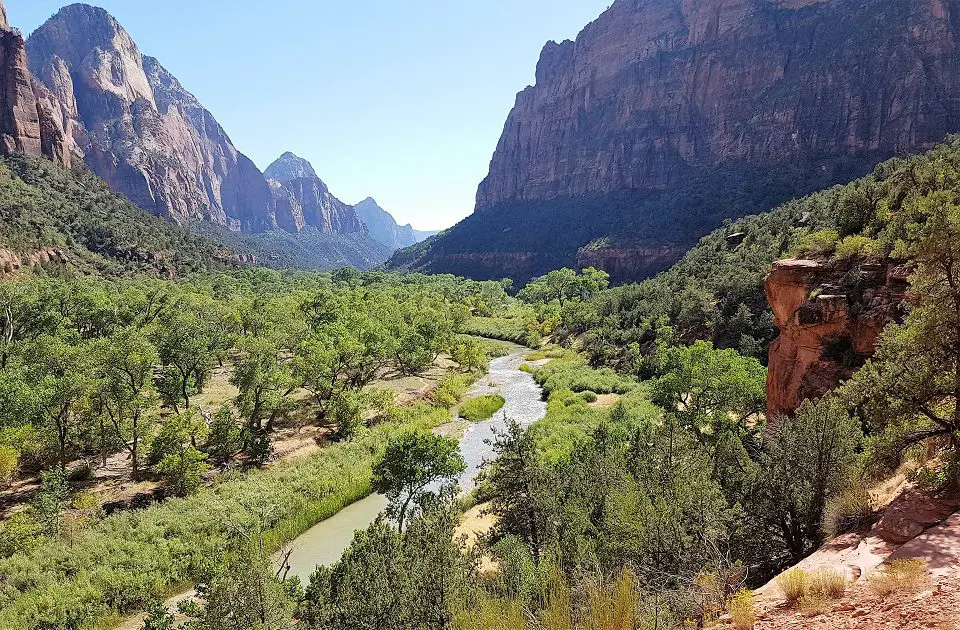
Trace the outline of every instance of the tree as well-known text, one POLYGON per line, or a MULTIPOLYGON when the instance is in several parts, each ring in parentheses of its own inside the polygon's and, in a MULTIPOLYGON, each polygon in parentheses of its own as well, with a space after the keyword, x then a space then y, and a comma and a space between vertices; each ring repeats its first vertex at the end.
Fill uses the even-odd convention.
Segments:
POLYGON ((203 486, 203 475, 211 468, 206 462, 207 454, 201 452, 191 445, 165 456, 157 467, 157 471, 164 479, 175 495, 183 497, 196 493, 203 486))
POLYGON ((113 335, 101 346, 99 370, 100 379, 99 400, 100 411, 108 418, 130 454, 132 463, 132 478, 137 482, 140 478, 140 448, 147 433, 147 414, 155 403, 155 394, 152 377, 154 368, 159 360, 157 350, 142 331, 132 328, 125 328, 113 335))
POLYGON ((465 470, 466 466, 456 441, 428 433, 408 432, 391 439, 382 460, 374 467, 372 486, 375 491, 386 496, 390 503, 388 514, 397 520, 399 529, 403 531, 404 523, 412 506, 420 505, 431 492, 427 489, 433 484, 451 483, 465 470))
POLYGON ((147 615, 140 630, 175 630, 174 617, 161 601, 153 601, 150 605, 147 611, 147 615))
POLYGON ((64 471, 70 457, 70 448, 79 431, 95 385, 92 357, 97 353, 91 344, 74 339, 44 335, 31 345, 25 356, 24 387, 19 394, 27 399, 25 404, 38 410, 44 426, 53 436, 57 451, 57 462, 64 471))
POLYGON ((915 257, 917 268, 912 278, 912 293, 917 299, 902 325, 889 326, 882 334, 876 356, 842 389, 849 404, 859 410, 873 435, 870 442, 873 463, 880 469, 896 468, 911 448, 926 441, 951 451, 954 458, 960 450, 960 209, 955 200, 956 195, 952 190, 933 193, 917 200, 910 217, 923 216, 925 221, 919 229, 918 238, 901 253, 915 257))
POLYGON ((62 514, 68 503, 70 490, 64 471, 59 470, 43 472, 41 476, 41 487, 33 502, 33 506, 36 511, 37 518, 47 535, 59 535, 63 524, 62 514))
POLYGON ((563 268, 549 272, 545 275, 535 279, 526 285, 517 296, 522 300, 532 303, 548 303, 556 300, 562 308, 566 300, 579 294, 580 280, 575 270, 563 268))
POLYGON ((263 432, 266 419, 266 431, 270 431, 277 418, 291 408, 291 395, 297 388, 298 383, 295 379, 292 370, 292 359, 274 337, 247 338, 241 344, 241 355, 235 362, 231 382, 238 388, 239 393, 235 400, 238 409, 244 418, 248 429, 254 433, 263 432))
POLYGON ((198 298, 183 299, 163 311, 154 328, 154 335, 161 361, 169 371, 169 381, 176 393, 168 396, 173 403, 174 411, 179 411, 179 404, 182 400, 184 410, 189 409, 192 388, 201 391, 213 368, 221 361, 233 342, 232 327, 227 313, 211 300, 198 298))
POLYGON ((738 431, 748 428, 745 423, 751 419, 758 419, 764 411, 765 401, 766 369, 757 360, 741 356, 733 350, 717 350, 708 342, 699 341, 690 346, 661 346, 658 357, 663 375, 654 381, 651 396, 654 402, 677 417, 682 424, 706 435, 718 436, 727 431, 738 431))
POLYGON ((863 438, 858 419, 849 414, 843 400, 833 394, 814 402, 805 401, 794 415, 778 419, 769 426, 765 436, 755 500, 760 502, 750 507, 753 514, 768 524, 767 536, 780 540, 795 564, 822 542, 821 522, 827 501, 844 490, 856 468, 858 454, 863 438))

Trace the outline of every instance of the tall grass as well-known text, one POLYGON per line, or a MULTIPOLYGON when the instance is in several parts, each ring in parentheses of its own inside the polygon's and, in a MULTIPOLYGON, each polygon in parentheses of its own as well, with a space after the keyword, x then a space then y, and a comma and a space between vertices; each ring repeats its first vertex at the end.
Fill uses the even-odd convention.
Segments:
POLYGON ((404 422, 382 424, 352 441, 331 446, 309 457, 279 463, 272 468, 240 474, 188 498, 174 499, 147 509, 113 515, 67 539, 50 539, 31 550, 0 561, 0 628, 34 629, 95 627, 110 616, 140 610, 152 600, 199 579, 205 564, 229 549, 244 532, 261 531, 274 549, 369 493, 371 470, 391 434, 402 428, 434 422, 428 406, 421 414, 409 413, 404 422))
POLYGON ((505 400, 503 396, 499 394, 492 394, 470 399, 462 404, 459 410, 459 415, 463 418, 471 422, 480 422, 490 418, 505 405, 505 400))
POLYGON ((537 370, 534 375, 535 380, 549 393, 562 388, 577 392, 590 391, 599 394, 625 394, 637 389, 639 385, 636 380, 621 375, 609 368, 595 369, 589 366, 584 360, 577 358, 565 358, 553 360, 537 370))

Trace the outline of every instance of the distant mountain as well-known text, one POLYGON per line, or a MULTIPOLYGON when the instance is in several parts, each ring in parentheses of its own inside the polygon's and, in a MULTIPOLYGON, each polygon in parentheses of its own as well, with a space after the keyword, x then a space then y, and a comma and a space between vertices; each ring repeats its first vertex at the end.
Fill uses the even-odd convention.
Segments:
POLYGON ((640 278, 662 271, 723 220, 765 210, 796 196, 863 175, 885 158, 927 149, 960 127, 960 0, 617 0, 573 41, 546 44, 537 66, 535 85, 519 92, 485 178, 478 188, 476 212, 429 246, 397 258, 416 269, 464 274, 477 278, 529 278, 561 265, 602 266, 620 281, 640 278))
POLYGON ((81 157, 97 175, 144 210, 183 225, 208 232, 249 234, 243 241, 263 250, 272 259, 287 259, 288 252, 322 249, 308 260, 359 260, 365 268, 384 262, 391 251, 373 240, 353 209, 333 197, 315 174, 291 160, 281 161, 274 175, 281 186, 269 183, 253 162, 239 151, 210 112, 154 58, 143 55, 129 33, 105 10, 84 4, 65 6, 26 40, 26 59, 18 32, 0 28, 0 43, 8 61, 0 70, 0 82, 5 89, 0 98, 0 133, 5 135, 0 154, 15 151, 40 152, 64 164, 81 157), (19 65, 10 61, 29 63, 29 73, 19 65))
POLYGON ((318 176, 309 162, 287 151, 265 170, 275 202, 277 223, 286 230, 299 232, 307 224, 326 234, 352 234, 369 235, 368 230, 353 208, 336 198, 318 176))
POLYGON ((393 251, 419 243, 437 234, 437 231, 422 231, 416 230, 409 224, 399 226, 391 214, 379 206, 375 200, 369 197, 354 206, 357 213, 367 226, 373 238, 393 251))

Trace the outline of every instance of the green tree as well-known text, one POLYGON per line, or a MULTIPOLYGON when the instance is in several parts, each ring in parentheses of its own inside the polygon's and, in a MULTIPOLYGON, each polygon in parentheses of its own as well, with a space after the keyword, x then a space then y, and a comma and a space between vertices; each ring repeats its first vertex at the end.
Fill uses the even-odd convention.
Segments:
POLYGON ((161 601, 154 601, 149 605, 141 630, 175 630, 174 617, 161 601))
POLYGON ((62 515, 69 502, 70 490, 64 471, 59 469, 54 471, 49 471, 42 473, 40 490, 34 499, 33 506, 36 511, 37 519, 47 535, 54 536, 59 535, 62 529, 63 521, 62 515))
POLYGON ((412 506, 421 505, 428 495, 434 494, 427 489, 433 484, 452 483, 466 468, 456 440, 421 432, 406 432, 390 440, 382 460, 374 467, 372 486, 375 491, 386 496, 389 501, 388 514, 397 520, 399 529, 403 532, 403 526, 412 506))
POLYGON ((100 360, 98 372, 100 376, 99 402, 100 412, 107 417, 130 455, 132 464, 132 478, 136 481, 140 480, 141 464, 140 459, 142 442, 149 431, 149 413, 155 406, 156 398, 153 386, 153 371, 159 360, 157 350, 142 331, 132 328, 127 328, 119 331, 106 340, 98 352, 100 360))
POLYGON ((766 369, 757 360, 741 356, 735 350, 717 350, 708 342, 701 341, 689 346, 661 346, 658 357, 663 375, 653 382, 651 397, 654 402, 677 417, 682 424, 705 434, 718 436, 728 431, 745 430, 747 421, 759 419, 765 408, 766 369))
POLYGON ((211 468, 206 462, 207 454, 201 452, 192 446, 188 446, 176 452, 167 454, 158 465, 157 471, 166 482, 175 495, 183 497, 196 493, 203 486, 203 475, 211 468))

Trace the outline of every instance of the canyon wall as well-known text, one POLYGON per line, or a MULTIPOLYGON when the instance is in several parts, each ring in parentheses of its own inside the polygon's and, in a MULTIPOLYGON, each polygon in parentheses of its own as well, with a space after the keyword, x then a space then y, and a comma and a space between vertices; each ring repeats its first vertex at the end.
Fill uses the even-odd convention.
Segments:
POLYGON ((854 261, 789 259, 777 262, 766 280, 765 291, 781 336, 770 347, 767 389, 768 418, 792 413, 803 400, 823 395, 851 376, 874 353, 880 332, 887 324, 903 319, 910 267, 887 262, 881 263, 854 261))

